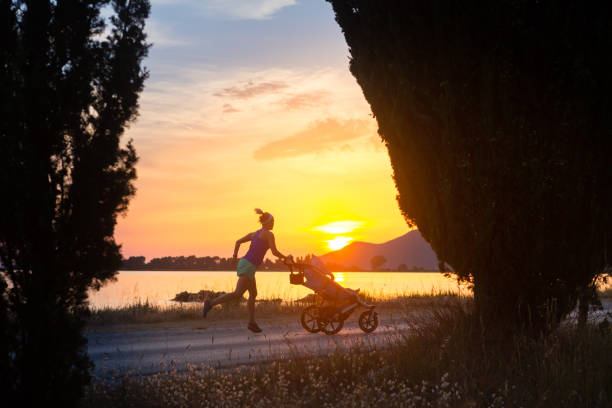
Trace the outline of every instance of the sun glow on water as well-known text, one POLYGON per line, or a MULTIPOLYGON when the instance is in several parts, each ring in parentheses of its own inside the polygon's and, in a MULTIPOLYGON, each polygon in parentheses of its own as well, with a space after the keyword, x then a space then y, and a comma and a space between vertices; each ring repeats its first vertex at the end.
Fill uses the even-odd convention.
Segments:
POLYGON ((344 273, 340 272, 335 272, 333 273, 334 277, 334 281, 337 282, 344 282, 345 278, 344 277, 344 273))
POLYGON ((339 236, 327 241, 327 245, 330 250, 338 250, 344 247, 350 243, 354 239, 350 237, 339 236))

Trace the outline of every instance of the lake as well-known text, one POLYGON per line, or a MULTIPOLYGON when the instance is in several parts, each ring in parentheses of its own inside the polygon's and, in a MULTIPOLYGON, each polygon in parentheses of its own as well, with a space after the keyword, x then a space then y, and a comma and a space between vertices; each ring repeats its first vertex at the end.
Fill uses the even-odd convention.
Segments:
MULTIPOLYGON (((219 291, 233 291, 237 280, 236 271, 121 271, 117 276, 117 281, 108 283, 99 292, 90 292, 90 303, 93 308, 122 306, 133 303, 147 301, 154 304, 163 305, 171 304, 170 300, 180 291, 197 292, 203 289, 219 291)), ((343 286, 368 292, 380 297, 391 297, 399 294, 422 293, 427 294, 440 291, 450 291, 468 294, 468 290, 463 287, 459 288, 455 280, 444 276, 437 272, 345 272, 335 273, 336 279, 343 286)), ((263 299, 280 298, 286 300, 293 300, 301 298, 313 292, 303 286, 289 284, 289 272, 258 272, 256 274, 258 290, 258 298, 263 299)))

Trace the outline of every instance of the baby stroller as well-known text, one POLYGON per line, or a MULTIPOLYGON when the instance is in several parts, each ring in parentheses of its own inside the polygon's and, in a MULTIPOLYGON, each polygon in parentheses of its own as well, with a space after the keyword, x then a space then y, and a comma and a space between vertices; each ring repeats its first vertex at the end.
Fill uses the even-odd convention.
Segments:
POLYGON ((317 258, 313 256, 311 264, 287 263, 290 269, 290 283, 305 286, 314 291, 321 300, 316 304, 306 307, 301 315, 301 324, 304 329, 311 333, 323 332, 328 335, 336 334, 343 328, 344 322, 357 308, 362 307, 368 309, 361 313, 358 320, 359 327, 366 333, 371 333, 376 329, 379 323, 378 315, 374 310, 375 306, 363 302, 356 291, 343 287, 334 281, 333 274, 327 270, 317 258))

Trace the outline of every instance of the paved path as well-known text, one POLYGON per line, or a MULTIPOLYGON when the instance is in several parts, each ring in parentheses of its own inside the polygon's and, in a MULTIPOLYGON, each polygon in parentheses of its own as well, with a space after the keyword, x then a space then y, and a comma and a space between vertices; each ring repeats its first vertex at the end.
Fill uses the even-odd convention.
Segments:
POLYGON ((131 370, 139 370, 146 375, 162 371, 173 364, 180 370, 187 363, 199 366, 203 364, 218 367, 227 367, 239 364, 246 364, 279 359, 298 354, 325 354, 340 349, 377 345, 382 346, 400 337, 407 329, 406 324, 396 320, 382 319, 376 331, 367 335, 358 328, 355 319, 349 319, 340 333, 329 336, 322 333, 312 334, 307 332, 297 323, 290 323, 276 326, 262 325, 264 332, 255 335, 244 327, 224 327, 201 329, 179 329, 136 331, 124 333, 88 333, 88 354, 95 364, 94 374, 105 377, 114 372, 125 373, 131 370))

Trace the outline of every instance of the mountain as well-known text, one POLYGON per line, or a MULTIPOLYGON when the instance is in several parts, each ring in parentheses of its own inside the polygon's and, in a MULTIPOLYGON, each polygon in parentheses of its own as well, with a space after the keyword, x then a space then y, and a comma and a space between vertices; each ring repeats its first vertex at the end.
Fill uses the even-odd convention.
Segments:
POLYGON ((418 230, 413 230, 404 235, 384 243, 378 244, 357 241, 350 244, 339 250, 330 252, 321 256, 319 258, 333 269, 333 265, 342 265, 348 268, 352 266, 356 266, 364 270, 371 270, 371 260, 374 256, 381 255, 388 261, 380 267, 383 269, 397 270, 399 265, 404 264, 411 270, 413 267, 422 268, 427 271, 438 271, 438 265, 437 257, 431 247, 424 239, 418 230))

